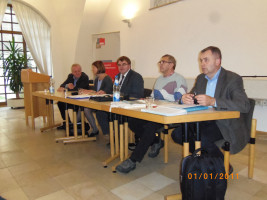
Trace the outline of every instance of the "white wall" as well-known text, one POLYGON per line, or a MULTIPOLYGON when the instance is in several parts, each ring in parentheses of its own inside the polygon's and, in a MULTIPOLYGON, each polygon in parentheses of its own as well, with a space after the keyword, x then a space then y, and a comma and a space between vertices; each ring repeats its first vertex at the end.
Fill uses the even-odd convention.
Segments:
MULTIPOLYGON (((84 71, 91 75, 90 66, 92 62, 92 34, 119 31, 121 40, 121 55, 128 55, 133 61, 135 70, 144 76, 154 78, 159 75, 156 63, 162 55, 168 53, 174 55, 178 62, 176 71, 188 78, 194 78, 199 74, 198 59, 198 54, 200 50, 210 45, 218 46, 222 51, 222 64, 225 68, 236 72, 242 75, 267 75, 267 59, 265 59, 267 51, 267 0, 185 0, 149 11, 150 1, 146 0, 57 0, 50 1, 44 0, 24 0, 42 13, 48 20, 52 27, 52 41, 53 61, 57 87, 63 81, 70 70, 71 64, 75 62, 82 64, 84 71), (129 3, 135 3, 139 9, 132 21, 132 27, 128 28, 127 24, 123 23, 122 10, 129 3)), ((267 97, 267 89, 259 89, 258 85, 266 84, 266 79, 259 83, 252 81, 253 89, 253 96, 258 95, 267 97)), ((258 116, 262 116, 267 114, 264 109, 259 109, 258 116)), ((263 128, 267 133, 267 125, 263 128)))
MULTIPOLYGON (((186 0, 156 9, 149 11, 149 1, 137 0, 134 2, 139 6, 139 10, 136 16, 132 21, 132 27, 128 29, 127 25, 121 22, 121 12, 124 6, 121 0, 113 0, 111 3, 101 27, 100 32, 121 30, 121 54, 126 55, 133 59, 135 64, 135 69, 145 77, 157 77, 159 74, 156 63, 162 55, 168 53, 175 56, 178 63, 176 71, 180 73, 190 80, 195 77, 200 73, 198 65, 198 54, 201 49, 211 45, 218 46, 222 52, 222 66, 241 75, 256 75, 267 76, 267 59, 265 59, 267 51, 267 1, 265 0, 203 0, 186 0)), ((245 87, 249 97, 256 98, 267 98, 266 79, 247 79, 245 82, 245 87)), ((267 115, 266 107, 262 107, 256 106, 254 117, 258 119, 258 130, 267 132, 267 127, 263 117, 267 115)))
POLYGON ((163 54, 168 53, 172 54, 178 59, 178 71, 186 77, 195 77, 199 72, 197 58, 200 50, 210 45, 216 45, 222 50, 223 58, 223 66, 228 69, 239 73, 242 75, 267 75, 267 60, 263 58, 267 51, 267 0, 223 0, 186 0, 156 9, 149 11, 149 1, 136 0, 140 10, 132 21, 132 28, 129 29, 126 25, 121 22, 121 12, 124 6, 120 4, 122 0, 113 0, 104 20, 100 31, 102 32, 114 30, 114 28, 121 31, 121 53, 129 56, 135 60, 137 70, 144 76, 157 76, 156 63, 163 54))

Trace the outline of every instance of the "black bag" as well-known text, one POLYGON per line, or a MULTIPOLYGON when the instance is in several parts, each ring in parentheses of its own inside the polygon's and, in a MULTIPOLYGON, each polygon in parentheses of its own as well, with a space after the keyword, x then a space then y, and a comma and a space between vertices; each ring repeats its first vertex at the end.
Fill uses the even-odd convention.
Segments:
POLYGON ((89 100, 94 100, 95 101, 102 102, 113 101, 113 97, 110 95, 106 95, 104 96, 100 96, 90 97, 89 100))
POLYGON ((182 196, 182 200, 223 200, 226 192, 227 186, 227 176, 229 176, 225 174, 225 171, 223 159, 217 157, 213 157, 209 156, 207 152, 201 148, 196 150, 195 150, 193 154, 188 156, 183 159, 181 168, 180 177, 180 184, 182 196), (201 151, 201 155, 196 154, 201 151))

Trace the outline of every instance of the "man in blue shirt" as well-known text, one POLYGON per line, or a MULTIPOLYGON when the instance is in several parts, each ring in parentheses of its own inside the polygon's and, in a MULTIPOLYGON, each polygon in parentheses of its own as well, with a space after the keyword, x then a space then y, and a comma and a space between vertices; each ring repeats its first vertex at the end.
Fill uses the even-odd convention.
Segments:
MULTIPOLYGON (((208 151, 210 155, 223 158, 223 154, 220 150, 221 145, 226 141, 230 142, 231 153, 237 153, 243 149, 249 140, 249 128, 250 126, 248 118, 248 113, 250 108, 250 104, 244 89, 242 77, 235 73, 224 69, 221 65, 221 52, 219 48, 212 46, 203 49, 200 53, 200 61, 201 69, 203 73, 198 76, 192 89, 191 92, 182 96, 181 102, 185 104, 194 104, 194 99, 200 105, 213 107, 217 110, 231 110, 240 111, 240 118, 236 119, 219 120, 199 122, 199 126, 201 135, 201 146, 208 151), (217 145, 220 143, 219 148, 217 145)), ((194 124, 189 124, 189 135, 190 151, 194 151, 194 136, 195 132, 194 128, 194 124)), ((172 137, 175 142, 182 144, 182 128, 177 128, 172 132, 172 137)))

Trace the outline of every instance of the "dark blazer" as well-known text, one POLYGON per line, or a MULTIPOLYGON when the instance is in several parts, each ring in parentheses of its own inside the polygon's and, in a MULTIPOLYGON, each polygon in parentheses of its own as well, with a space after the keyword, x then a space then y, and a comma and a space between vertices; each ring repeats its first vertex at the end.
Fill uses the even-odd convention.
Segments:
MULTIPOLYGON (((237 153, 243 149, 248 142, 250 135, 250 124, 249 120, 248 113, 250 109, 250 104, 247 96, 244 89, 242 77, 235 73, 228 71, 221 67, 221 71, 217 83, 215 93, 215 97, 217 105, 216 110, 223 110, 240 111, 240 118, 236 119, 217 120, 216 123, 222 134, 224 140, 230 142, 230 147, 231 153, 237 153)), ((207 80, 204 74, 200 74, 197 78, 195 84, 190 93, 205 94, 206 90, 207 80)), ((225 142, 220 140, 217 144, 220 146, 225 142)))
MULTIPOLYGON (((76 83, 76 86, 71 90, 69 91, 77 91, 79 87, 80 88, 85 89, 89 89, 89 78, 83 71, 81 76, 76 83)), ((74 74, 70 73, 67 78, 60 86, 61 87, 65 87, 66 84, 70 83, 74 84, 74 80, 73 75, 74 74)))
MULTIPOLYGON (((103 78, 105 79, 103 79, 99 90, 102 90, 106 92, 106 94, 112 94, 113 90, 113 83, 111 77, 108 75, 103 78)), ((98 77, 96 77, 94 81, 94 90, 97 91, 98 81, 98 77)))
MULTIPOLYGON (((144 81, 142 76, 138 73, 130 69, 126 77, 125 78, 121 87, 121 94, 122 96, 129 95, 129 97, 139 98, 143 98, 144 96, 144 81)), ((119 72, 118 76, 120 79, 120 75, 121 75, 119 72)))

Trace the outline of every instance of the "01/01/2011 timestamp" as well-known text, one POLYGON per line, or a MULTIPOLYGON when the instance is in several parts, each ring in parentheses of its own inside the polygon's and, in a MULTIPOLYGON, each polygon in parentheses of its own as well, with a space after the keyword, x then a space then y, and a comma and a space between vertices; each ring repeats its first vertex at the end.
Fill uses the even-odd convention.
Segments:
POLYGON ((188 179, 200 179, 198 180, 203 179, 239 179, 239 177, 238 173, 234 174, 234 173, 229 174, 225 173, 199 173, 201 174, 195 173, 188 173, 188 179))

